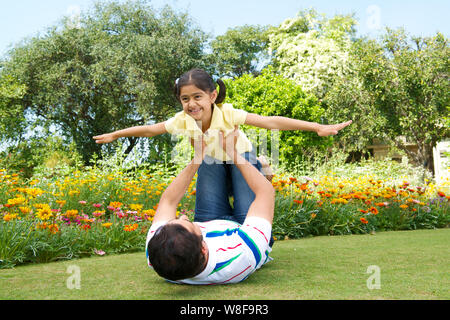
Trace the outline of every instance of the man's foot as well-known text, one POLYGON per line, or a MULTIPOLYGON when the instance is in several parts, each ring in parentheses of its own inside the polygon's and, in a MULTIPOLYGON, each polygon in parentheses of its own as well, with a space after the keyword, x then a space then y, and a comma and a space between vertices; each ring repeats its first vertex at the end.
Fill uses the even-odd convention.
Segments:
POLYGON ((262 155, 257 158, 257 159, 261 164, 262 165, 262 169, 261 170, 264 176, 271 182, 273 178, 273 172, 268 161, 264 155, 262 155))

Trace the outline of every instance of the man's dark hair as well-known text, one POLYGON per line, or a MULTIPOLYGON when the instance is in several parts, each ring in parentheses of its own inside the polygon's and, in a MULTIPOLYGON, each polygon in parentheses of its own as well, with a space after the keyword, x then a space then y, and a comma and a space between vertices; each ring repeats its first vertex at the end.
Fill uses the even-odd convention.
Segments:
POLYGON ((184 279, 191 278, 201 273, 205 266, 205 257, 202 252, 202 237, 189 231, 184 227, 178 224, 169 223, 159 228, 148 244, 147 251, 149 256, 149 260, 156 272, 162 277, 174 281, 184 279))

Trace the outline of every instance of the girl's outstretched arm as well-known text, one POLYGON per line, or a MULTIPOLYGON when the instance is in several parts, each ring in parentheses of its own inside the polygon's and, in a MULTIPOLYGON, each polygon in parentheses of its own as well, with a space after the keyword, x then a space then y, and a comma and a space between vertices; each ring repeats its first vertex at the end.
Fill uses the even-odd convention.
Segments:
POLYGON ((117 131, 96 136, 92 137, 94 138, 98 144, 105 143, 109 143, 119 138, 124 137, 151 137, 162 134, 167 133, 165 126, 165 122, 161 122, 152 125, 148 125, 138 126, 132 127, 117 131))
POLYGON ((326 136, 333 135, 337 134, 340 130, 346 127, 352 123, 352 120, 338 124, 332 125, 323 125, 318 123, 310 122, 278 116, 263 116, 255 114, 249 113, 248 112, 245 124, 267 129, 290 130, 294 130, 311 131, 315 132, 320 136, 326 136))

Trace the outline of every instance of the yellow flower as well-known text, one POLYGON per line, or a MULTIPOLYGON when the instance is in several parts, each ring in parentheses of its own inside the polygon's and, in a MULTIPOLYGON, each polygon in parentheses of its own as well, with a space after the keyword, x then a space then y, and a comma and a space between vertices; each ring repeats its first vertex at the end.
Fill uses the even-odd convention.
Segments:
POLYGON ((142 210, 143 206, 142 204, 131 204, 130 203, 129 208, 134 211, 138 211, 138 212, 142 210))
POLYGON ((7 203, 10 205, 18 205, 22 204, 27 200, 21 196, 20 196, 12 199, 8 199, 7 203))
POLYGON ((78 214, 78 210, 67 210, 65 214, 66 217, 69 218, 75 218, 78 214))
POLYGON ((22 212, 20 213, 27 214, 31 212, 31 208, 27 207, 19 207, 19 210, 22 212))
POLYGON ((399 207, 403 209, 407 209, 408 207, 408 205, 404 204, 400 205, 399 207))
POLYGON ((345 199, 341 198, 336 198, 331 200, 331 204, 339 203, 342 204, 346 204, 349 202, 345 199))
POLYGON ((69 192, 69 196, 79 195, 80 193, 80 191, 78 190, 70 190, 69 192))
POLYGON ((43 208, 39 209, 38 210, 36 214, 37 217, 41 220, 46 221, 44 220, 49 220, 53 215, 53 214, 49 206, 44 206, 43 208))
POLYGON ((32 205, 37 209, 43 209, 45 208, 48 209, 46 208, 50 209, 49 205, 45 203, 39 203, 32 205))
POLYGON ((111 227, 112 223, 103 223, 102 226, 106 228, 107 228, 111 227))
POLYGON ((55 202, 60 205, 60 207, 64 206, 66 204, 66 200, 56 200, 55 202))
POLYGON ((154 216, 155 214, 155 210, 153 209, 149 209, 147 210, 143 210, 142 213, 143 215, 154 216))

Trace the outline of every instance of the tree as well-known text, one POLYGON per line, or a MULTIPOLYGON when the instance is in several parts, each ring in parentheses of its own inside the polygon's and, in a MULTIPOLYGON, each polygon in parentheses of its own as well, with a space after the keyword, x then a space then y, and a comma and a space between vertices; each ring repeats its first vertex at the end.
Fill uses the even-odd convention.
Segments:
POLYGON ((224 35, 218 36, 211 42, 212 53, 210 57, 216 67, 216 72, 222 76, 235 77, 239 77, 247 73, 256 74, 264 67, 264 60, 268 59, 266 51, 268 43, 267 28, 269 27, 245 25, 234 28, 230 28, 224 35))
POLYGON ((23 134, 26 126, 26 120, 24 116, 23 108, 20 103, 26 91, 26 87, 11 76, 1 72, 0 75, 0 140, 4 143, 15 139, 23 134))
POLYGON ((269 53, 273 55, 274 66, 283 75, 293 80, 304 88, 303 89, 314 94, 321 99, 331 87, 335 79, 344 76, 348 71, 349 59, 348 55, 350 46, 355 33, 356 20, 351 16, 337 15, 329 19, 317 13, 313 8, 309 10, 300 11, 295 18, 291 18, 284 21, 277 27, 272 28, 268 31, 269 35, 269 53))
POLYGON ((329 119, 352 117, 354 121, 353 127, 340 137, 344 144, 353 145, 362 150, 372 138, 378 138, 405 152, 414 163, 433 171, 432 150, 437 142, 450 136, 450 128, 446 122, 449 112, 450 98, 449 87, 450 55, 448 39, 438 32, 434 37, 411 37, 402 29, 394 30, 388 29, 381 41, 362 39, 356 42, 351 50, 354 72, 341 79, 328 94, 325 100, 328 106, 327 114, 329 119), (412 142, 418 146, 418 153, 408 150, 406 142, 412 142))
MULTIPOLYGON (((226 81, 227 91, 226 103, 231 103, 236 108, 245 110, 249 112, 267 116, 281 116, 313 122, 320 122, 324 110, 320 105, 317 98, 313 95, 305 93, 302 88, 293 81, 277 74, 270 66, 262 70, 262 75, 255 77, 247 73, 241 77, 226 81)), ((319 137, 316 133, 301 131, 279 131, 279 137, 278 146, 271 146, 272 139, 277 138, 276 134, 265 129, 242 127, 253 143, 263 144, 267 141, 267 149, 268 153, 274 148, 278 147, 279 161, 288 165, 292 165, 309 158, 313 150, 322 149, 322 151, 331 144, 333 138, 329 137, 325 138, 319 137), (257 140, 262 138, 266 141, 257 140)))
MULTIPOLYGON (((108 3, 96 3, 92 10, 81 15, 76 26, 66 17, 60 24, 49 29, 44 36, 31 38, 11 50, 4 64, 5 71, 26 86, 26 91, 20 102, 21 108, 35 119, 41 119, 44 126, 56 126, 60 134, 74 141, 86 164, 94 153, 100 155, 100 146, 95 143, 92 136, 131 126, 164 120, 177 111, 177 102, 172 93, 173 83, 178 76, 190 68, 203 65, 205 34, 194 26, 187 14, 178 14, 168 7, 155 11, 144 1, 129 1, 125 3, 115 1, 108 3)), ((164 145, 171 144, 170 137, 159 137, 152 140, 154 148, 160 153, 164 145)), ((128 138, 128 152, 137 144, 137 138, 128 138)), ((103 146, 112 151, 114 146, 103 146)))

